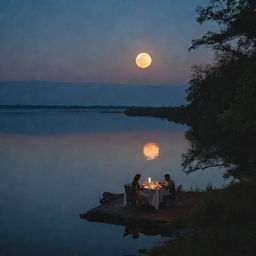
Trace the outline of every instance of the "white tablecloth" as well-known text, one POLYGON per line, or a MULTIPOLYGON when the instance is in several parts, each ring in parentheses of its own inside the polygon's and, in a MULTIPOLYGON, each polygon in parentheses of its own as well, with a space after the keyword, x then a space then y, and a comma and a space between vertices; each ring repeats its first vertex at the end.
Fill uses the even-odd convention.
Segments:
MULTIPOLYGON (((159 209, 159 205, 163 200, 163 196, 168 195, 170 195, 169 194, 168 190, 164 189, 157 190, 155 189, 144 189, 140 191, 148 198, 150 205, 151 205, 156 209, 158 210, 159 209)), ((126 193, 124 193, 124 197, 123 202, 124 207, 126 206, 127 202, 126 197, 126 193)))

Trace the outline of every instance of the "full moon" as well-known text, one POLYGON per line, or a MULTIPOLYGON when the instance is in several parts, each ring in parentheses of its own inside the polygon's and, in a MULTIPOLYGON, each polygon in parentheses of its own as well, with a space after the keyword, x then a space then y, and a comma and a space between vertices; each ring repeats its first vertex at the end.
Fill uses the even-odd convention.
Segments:
POLYGON ((149 54, 145 53, 141 53, 139 54, 138 54, 136 58, 136 62, 137 66, 144 69, 150 66, 152 61, 151 56, 149 54))
POLYGON ((147 160, 151 160, 156 159, 159 155, 160 152, 159 147, 156 143, 151 142, 144 144, 143 150, 144 156, 145 156, 147 160))

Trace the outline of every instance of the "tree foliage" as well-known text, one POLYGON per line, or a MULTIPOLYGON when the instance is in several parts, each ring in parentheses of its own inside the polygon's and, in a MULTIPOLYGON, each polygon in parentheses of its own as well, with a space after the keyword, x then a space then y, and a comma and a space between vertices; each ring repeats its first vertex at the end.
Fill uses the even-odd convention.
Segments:
POLYGON ((195 49, 198 47, 203 45, 212 47, 216 50, 227 51, 239 52, 243 52, 247 54, 252 54, 255 52, 256 42, 256 0, 211 0, 209 5, 205 8, 201 7, 198 8, 197 11, 199 15, 197 21, 201 24, 207 21, 213 21, 217 23, 219 31, 210 31, 204 35, 201 39, 193 40, 192 45, 190 49, 195 49))
POLYGON ((204 45, 213 47, 216 51, 216 61, 213 65, 195 66, 192 68, 193 74, 187 94, 187 98, 193 119, 192 128, 188 131, 186 135, 191 145, 190 149, 184 157, 183 166, 189 172, 199 169, 204 169, 210 166, 229 165, 236 166, 230 173, 241 177, 246 175, 255 173, 256 159, 256 152, 255 148, 256 140, 256 26, 256 0, 211 0, 207 7, 198 9, 199 16, 196 20, 200 23, 207 21, 216 21, 221 31, 217 32, 208 31, 201 39, 193 40, 191 49, 195 49, 199 46, 204 45))

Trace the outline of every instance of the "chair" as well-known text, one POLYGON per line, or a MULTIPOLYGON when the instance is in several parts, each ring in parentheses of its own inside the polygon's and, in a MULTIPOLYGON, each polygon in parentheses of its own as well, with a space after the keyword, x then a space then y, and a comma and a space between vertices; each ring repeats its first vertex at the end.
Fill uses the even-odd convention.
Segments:
POLYGON ((176 204, 180 194, 181 191, 182 193, 182 185, 181 184, 177 186, 175 193, 174 203, 176 204))
POLYGON ((176 206, 178 198, 179 195, 182 190, 182 186, 181 184, 176 188, 175 192, 169 195, 164 196, 164 199, 165 203, 168 202, 170 202, 171 206, 174 207, 176 206))
POLYGON ((141 205, 140 201, 137 197, 135 189, 130 185, 124 185, 124 187, 126 195, 126 200, 127 202, 126 206, 130 206, 137 207, 141 205))

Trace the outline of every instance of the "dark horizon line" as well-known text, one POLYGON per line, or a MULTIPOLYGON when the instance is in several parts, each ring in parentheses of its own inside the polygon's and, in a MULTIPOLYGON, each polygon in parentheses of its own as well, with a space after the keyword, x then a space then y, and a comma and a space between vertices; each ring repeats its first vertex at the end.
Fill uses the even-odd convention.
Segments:
POLYGON ((42 80, 35 80, 31 79, 33 80, 16 80, 4 81, 0 81, 0 85, 2 83, 20 83, 25 82, 30 83, 34 82, 35 83, 47 83, 66 84, 78 84, 103 85, 118 85, 135 86, 139 86, 156 87, 186 87, 189 85, 187 84, 154 84, 156 85, 150 84, 136 84, 122 83, 118 83, 112 82, 114 83, 108 82, 70 82, 60 81, 42 80))
POLYGON ((5 105, 0 105, 0 110, 3 109, 13 109, 17 108, 24 109, 42 108, 46 109, 45 108, 51 109, 49 108, 62 109, 86 109, 107 109, 105 108, 112 109, 120 109, 137 108, 135 109, 142 108, 168 108, 172 106, 161 106, 157 107, 147 106, 137 106, 117 105, 45 105, 25 104, 3 104, 5 105))

